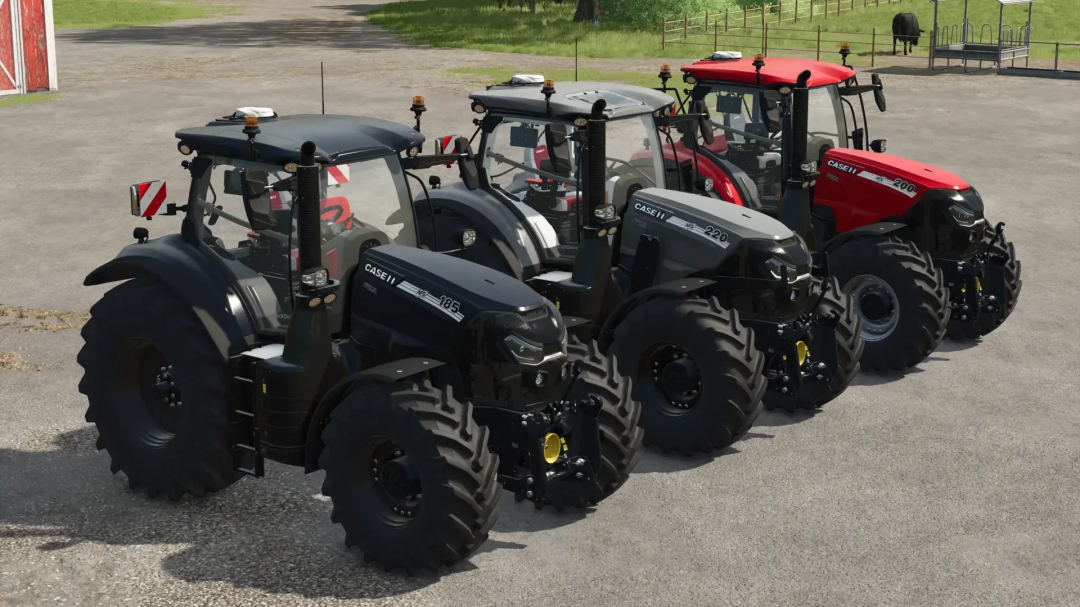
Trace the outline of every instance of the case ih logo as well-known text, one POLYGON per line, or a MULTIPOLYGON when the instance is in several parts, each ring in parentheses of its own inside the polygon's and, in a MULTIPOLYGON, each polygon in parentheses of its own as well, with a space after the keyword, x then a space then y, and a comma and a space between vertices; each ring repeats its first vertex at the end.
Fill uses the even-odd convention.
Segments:
POLYGON ((365 271, 371 274, 393 286, 398 280, 388 272, 369 263, 364 266, 365 271))
POLYGON ((669 215, 666 211, 661 210, 639 202, 634 204, 634 207, 636 211, 646 214, 662 221, 666 220, 669 215))
POLYGON ((859 171, 857 169, 848 165, 831 160, 829 160, 827 164, 831 167, 848 173, 855 174, 859 171))

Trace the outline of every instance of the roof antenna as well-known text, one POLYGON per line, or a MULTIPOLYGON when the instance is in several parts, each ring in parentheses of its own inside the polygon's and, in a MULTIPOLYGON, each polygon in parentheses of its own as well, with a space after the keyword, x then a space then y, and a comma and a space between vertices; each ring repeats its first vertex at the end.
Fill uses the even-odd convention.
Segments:
POLYGON ((320 62, 320 86, 321 92, 322 110, 322 114, 325 115, 325 96, 324 77, 324 73, 323 62, 320 62))

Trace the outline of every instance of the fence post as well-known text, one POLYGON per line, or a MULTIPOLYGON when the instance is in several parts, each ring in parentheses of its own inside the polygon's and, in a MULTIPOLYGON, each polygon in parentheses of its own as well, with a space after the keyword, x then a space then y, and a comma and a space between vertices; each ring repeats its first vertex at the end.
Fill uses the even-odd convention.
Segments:
POLYGON ((726 11, 725 14, 725 34, 727 34, 729 30, 729 15, 730 11, 726 11))
POLYGON ((872 44, 871 63, 871 67, 874 67, 875 63, 876 53, 876 26, 872 31, 872 44))
POLYGON ((837 17, 840 17, 841 6, 842 0, 837 0, 838 5, 837 10, 837 17))
POLYGON ((666 19, 662 18, 662 39, 661 37, 662 51, 666 49, 666 23, 667 23, 666 19))
POLYGON ((794 20, 794 24, 798 22, 798 8, 799 8, 798 4, 799 0, 795 0, 794 20))
POLYGON ((816 60, 820 61, 821 45, 821 27, 819 24, 817 31, 817 53, 816 60))
POLYGON ((686 39, 688 34, 688 13, 684 13, 684 39, 686 39))
POLYGON ((744 22, 743 26, 744 30, 747 26, 748 12, 747 6, 744 5, 744 22))
POLYGON ((762 7, 762 23, 763 27, 766 25, 767 21, 767 14, 770 7, 770 5, 766 4, 765 3, 762 7))
POLYGON ((1059 60, 1060 42, 1055 42, 1055 52, 1054 71, 1057 72, 1059 71, 1059 60))
POLYGON ((809 18, 812 24, 814 5, 814 0, 810 0, 810 14, 809 18))
POLYGON ((768 58, 768 23, 766 23, 763 30, 763 51, 764 57, 768 58))
POLYGON ((827 20, 829 13, 829 0, 825 0, 824 5, 824 19, 827 20))
POLYGON ((709 33, 708 32, 709 13, 707 10, 705 13, 704 27, 705 25, 705 34, 709 33))
POLYGON ((717 17, 714 27, 714 54, 718 49, 718 36, 719 26, 718 19, 717 17))

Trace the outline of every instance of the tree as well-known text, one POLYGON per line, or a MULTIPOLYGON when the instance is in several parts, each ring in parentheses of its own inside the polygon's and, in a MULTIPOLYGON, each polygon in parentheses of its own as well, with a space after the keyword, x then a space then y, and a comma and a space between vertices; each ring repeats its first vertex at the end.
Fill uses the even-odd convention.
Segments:
POLYGON ((595 24, 598 20, 600 11, 599 0, 578 0, 577 8, 573 20, 575 22, 590 22, 595 24))

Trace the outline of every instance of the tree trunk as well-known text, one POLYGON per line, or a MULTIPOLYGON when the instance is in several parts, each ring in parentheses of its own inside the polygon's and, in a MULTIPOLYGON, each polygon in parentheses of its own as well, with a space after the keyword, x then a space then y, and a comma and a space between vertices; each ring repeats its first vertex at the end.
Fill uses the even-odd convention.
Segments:
POLYGON ((577 7, 573 21, 576 22, 595 22, 599 16, 599 0, 578 0, 577 7))

